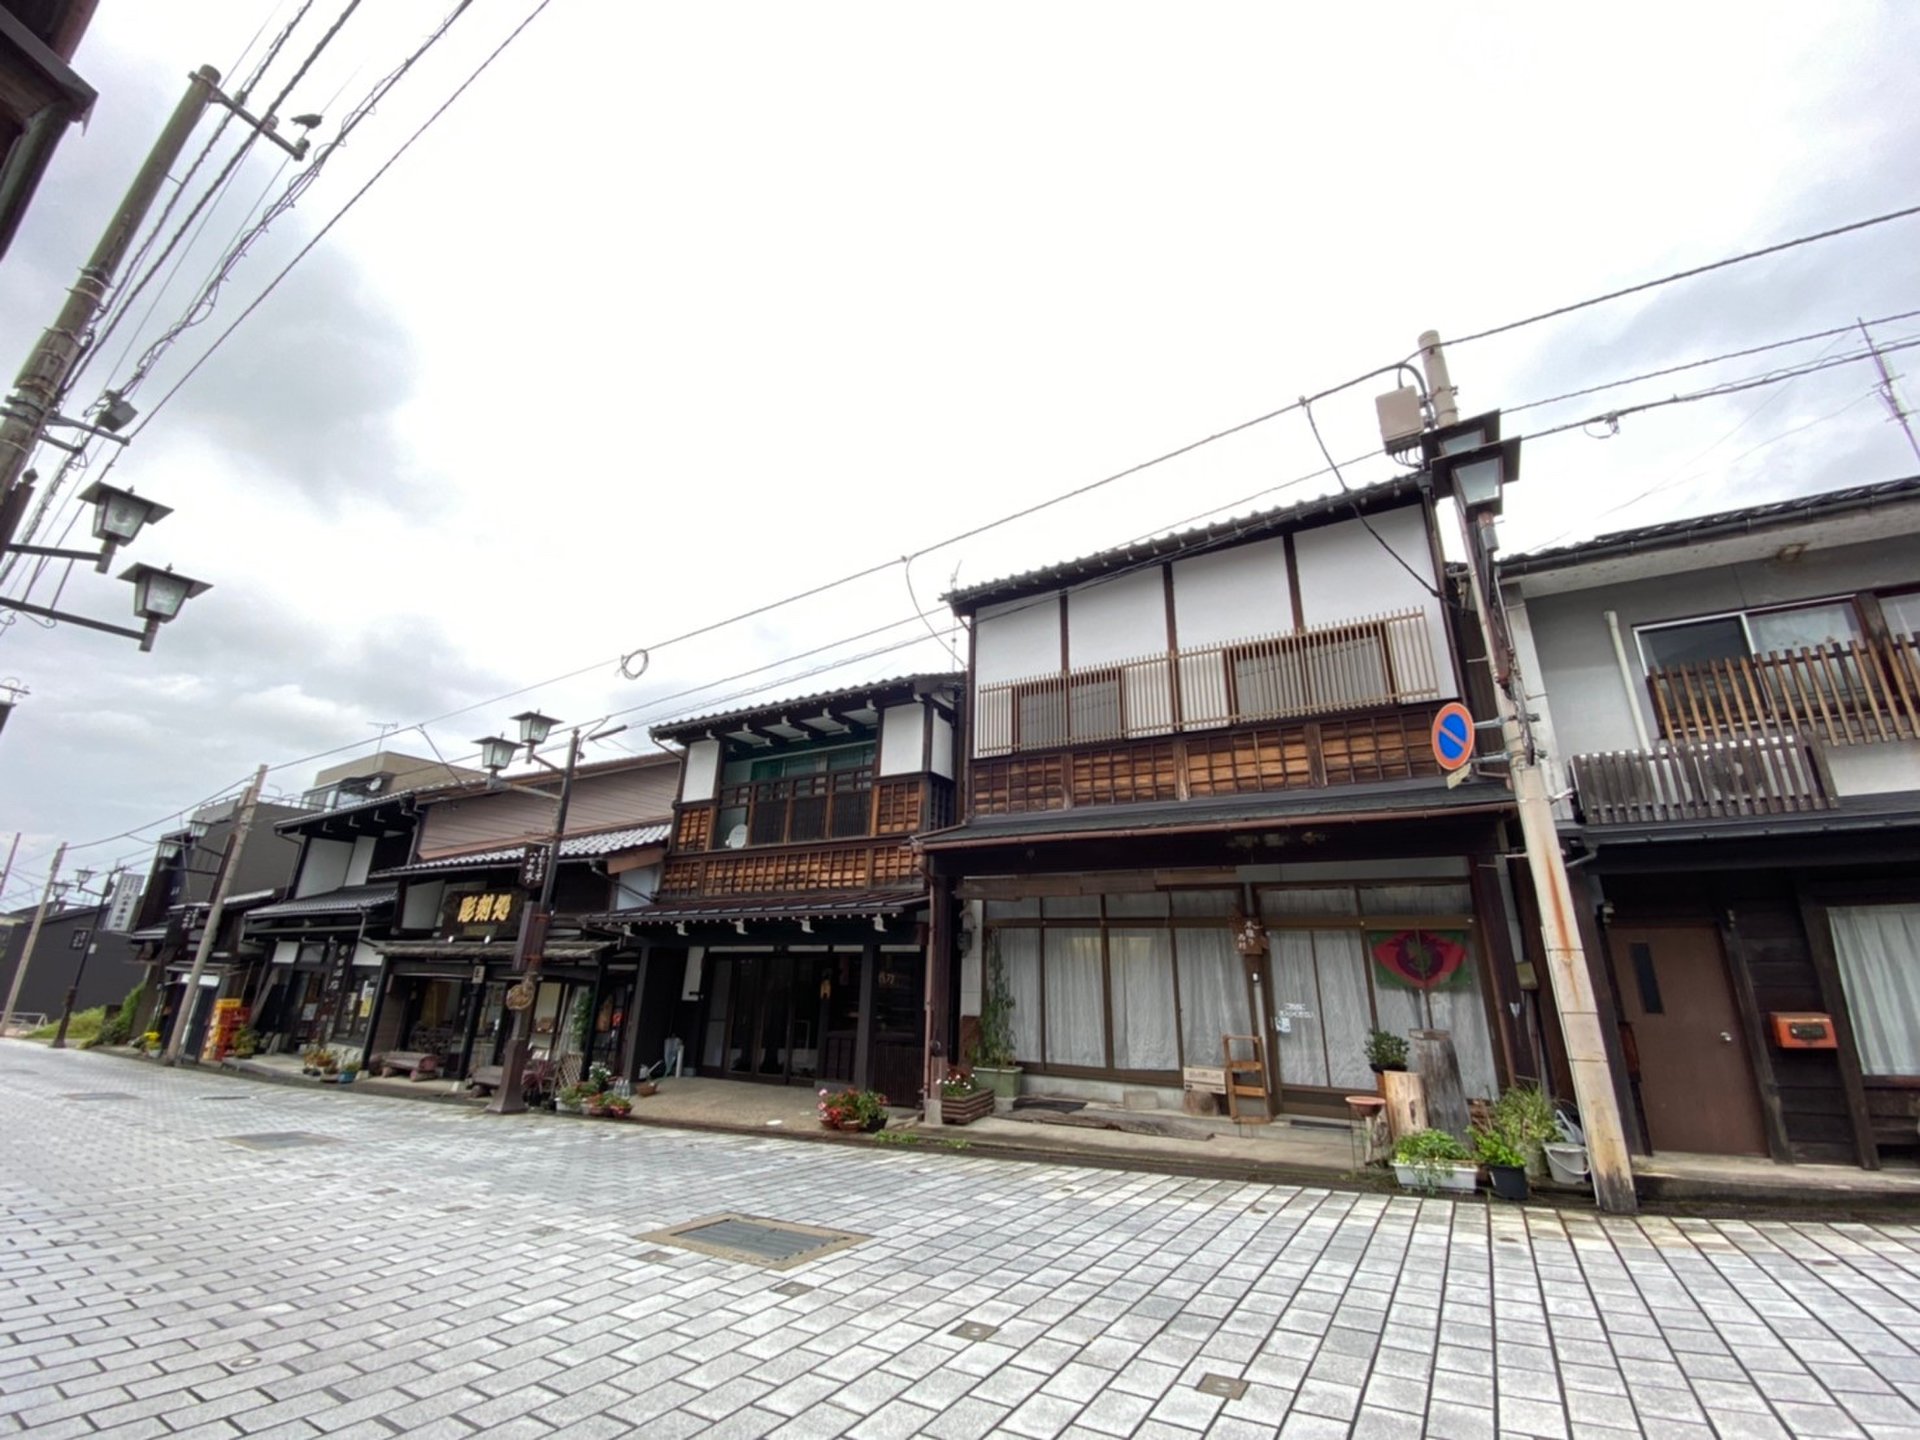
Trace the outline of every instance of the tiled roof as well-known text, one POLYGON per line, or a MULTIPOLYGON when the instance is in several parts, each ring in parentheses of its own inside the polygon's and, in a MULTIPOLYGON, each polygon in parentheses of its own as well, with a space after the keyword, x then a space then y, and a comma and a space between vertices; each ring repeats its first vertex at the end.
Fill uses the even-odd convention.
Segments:
MULTIPOLYGON (((592 859, 665 842, 672 831, 671 822, 655 822, 644 825, 569 837, 560 845, 560 859, 565 860, 592 859)), ((529 846, 544 843, 535 839, 521 844, 434 858, 378 872, 381 879, 520 863, 529 846)))
POLYGON ((731 723, 822 706, 835 700, 890 691, 905 692, 917 686, 959 685, 964 677, 960 672, 938 672, 907 675, 843 686, 802 696, 773 699, 735 710, 697 715, 652 726, 649 733, 656 738, 670 738, 682 732, 712 728, 731 723))
POLYGON ((397 887, 393 885, 364 884, 284 901, 254 910, 249 916, 251 920, 347 912, 365 912, 393 902, 397 894, 397 887))
POLYGON ((1504 557, 1497 562, 1501 576, 1517 576, 1585 563, 1621 553, 1682 547, 1725 534, 1783 528, 1815 520, 1871 511, 1889 504, 1920 499, 1920 475, 1826 492, 1614 532, 1572 544, 1504 557))
POLYGON ((979 606, 1072 584, 1158 558, 1197 553, 1287 530, 1300 522, 1342 512, 1382 508, 1420 493, 1423 475, 1415 473, 1349 492, 1339 491, 1287 506, 1274 508, 1129 543, 1108 550, 956 590, 942 597, 959 613, 970 613, 979 606))
MULTIPOLYGON (((373 948, 389 958, 406 959, 455 959, 480 963, 490 959, 511 960, 516 949, 512 940, 484 944, 476 941, 404 941, 375 939, 368 942, 373 948)), ((595 958, 609 948, 609 941, 549 941, 543 948, 543 956, 553 960, 578 960, 595 958)))
POLYGON ((582 917, 583 922, 599 926, 663 924, 833 918, 858 918, 878 914, 893 914, 927 904, 928 896, 924 889, 894 889, 798 898, 769 898, 736 897, 718 900, 670 901, 636 910, 582 917))

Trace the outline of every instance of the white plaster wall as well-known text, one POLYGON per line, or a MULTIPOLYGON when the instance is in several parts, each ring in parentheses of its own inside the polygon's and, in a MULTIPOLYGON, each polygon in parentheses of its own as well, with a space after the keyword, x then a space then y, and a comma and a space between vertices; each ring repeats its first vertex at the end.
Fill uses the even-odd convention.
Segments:
POLYGON ((1059 601, 1055 596, 1029 598, 983 608, 976 616, 973 635, 975 682, 982 685, 1058 672, 1061 667, 1059 601))
POLYGON ((683 801, 698 802, 712 800, 717 792, 721 750, 720 742, 713 740, 700 740, 688 745, 684 762, 683 801))
POLYGON ((293 965, 298 958, 301 943, 296 940, 281 940, 276 941, 271 963, 278 965, 293 965))
POLYGON ((955 777, 955 747, 953 725, 936 711, 931 717, 933 732, 931 751, 931 765, 934 774, 951 779, 955 777))
POLYGON ((1855 746, 1830 746, 1827 750, 1827 759, 1836 794, 1843 797, 1920 791, 1920 741, 1898 741, 1855 746))
POLYGON ((1443 607, 1426 586, 1438 589, 1422 506, 1414 504, 1368 517, 1378 539, 1357 518, 1301 532, 1295 538, 1304 623, 1309 627, 1418 608, 1425 614, 1439 696, 1456 696, 1443 607))
POLYGON ((329 892, 344 885, 354 847, 343 841, 314 839, 309 841, 295 893, 297 898, 329 892))
POLYGON ((400 927, 407 930, 431 929, 436 925, 446 887, 444 879, 424 882, 415 882, 407 888, 400 927))
POLYGON ((706 952, 705 947, 693 946, 686 953, 682 984, 682 999, 688 1001, 698 1000, 702 992, 702 976, 704 959, 706 952))
POLYGON ((355 839, 343 883, 350 886, 365 884, 370 871, 376 842, 375 836, 363 835, 355 839))
POLYGON ((357 941, 352 960, 354 967, 377 967, 382 963, 384 958, 378 950, 368 941, 357 941))
POLYGON ((1137 658, 1167 649, 1165 585, 1162 566, 1153 567, 1070 591, 1067 602, 1069 668, 1076 668, 1137 658))
POLYGON ((1284 541, 1277 538, 1173 562, 1176 641, 1179 648, 1213 644, 1262 634, 1287 633, 1294 630, 1284 541))
POLYGON ((620 873, 615 878, 614 910, 621 911, 640 909, 652 904, 660 882, 662 866, 655 864, 620 873))
POLYGON ((917 773, 922 770, 925 709, 918 702, 888 707, 883 711, 878 758, 878 774, 882 776, 917 773))

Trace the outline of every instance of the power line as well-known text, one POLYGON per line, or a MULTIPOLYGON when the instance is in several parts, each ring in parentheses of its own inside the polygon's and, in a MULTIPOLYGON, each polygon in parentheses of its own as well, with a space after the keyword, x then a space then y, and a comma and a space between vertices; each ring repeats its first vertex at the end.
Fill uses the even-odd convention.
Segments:
POLYGON ((1920 205, 1914 205, 1682 270, 1451 339, 1446 343, 1453 348, 1529 326, 1594 306, 1803 246, 1920 214, 1920 205))

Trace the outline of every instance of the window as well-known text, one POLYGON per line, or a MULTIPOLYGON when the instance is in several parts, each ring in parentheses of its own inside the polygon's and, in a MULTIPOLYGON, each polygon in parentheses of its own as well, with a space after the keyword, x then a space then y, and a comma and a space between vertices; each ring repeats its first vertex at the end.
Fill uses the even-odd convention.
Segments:
POLYGON ((731 760, 725 768, 716 828, 716 841, 726 848, 808 842, 864 836, 870 832, 875 744, 869 743, 731 760))
POLYGON ((1873 1077, 1920 1077, 1920 904, 1841 907, 1829 908, 1828 918, 1843 987, 1848 1001, 1861 1071, 1873 1077))
POLYGON ((1895 636, 1911 636, 1920 635, 1920 591, 1911 591, 1901 594, 1880 595, 1879 601, 1888 630, 1895 636))
POLYGON ((1640 632, 1642 650, 1649 670, 1729 659, 1744 659, 1750 654, 1744 628, 1738 616, 1646 629, 1640 632))
POLYGON ((1832 600, 1814 604, 1783 607, 1642 627, 1638 631, 1643 657, 1649 670, 1753 657, 1856 640, 1862 632, 1851 600, 1832 600))

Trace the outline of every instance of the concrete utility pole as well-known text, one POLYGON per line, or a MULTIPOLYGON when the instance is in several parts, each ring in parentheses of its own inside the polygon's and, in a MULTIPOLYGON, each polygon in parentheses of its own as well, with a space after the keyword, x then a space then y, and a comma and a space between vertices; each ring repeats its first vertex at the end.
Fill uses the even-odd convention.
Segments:
POLYGON ((159 191, 205 109, 218 94, 219 72, 204 66, 189 78, 189 87, 134 180, 51 327, 44 333, 15 380, 15 388, 0 427, 0 545, 9 542, 31 498, 31 482, 21 476, 65 389, 68 377, 115 276, 159 191))
MULTIPOLYGON (((0 1036, 4 1036, 11 1025, 15 1005, 31 960, 67 849, 67 844, 63 841, 56 851, 41 898, 26 938, 21 956, 11 983, 3 1011, 0 1011, 0 1036)), ((8 864, 10 870, 13 856, 10 852, 8 864)))
POLYGON ((1866 323, 1863 319, 1857 322, 1872 354, 1881 380, 1879 391, 1892 419, 1900 426, 1916 456, 1920 460, 1920 438, 1916 438, 1908 413, 1901 403, 1900 397, 1894 387, 1894 377, 1889 371, 1881 351, 1868 330, 1866 323))
POLYGON ((178 1064, 180 1053, 189 1033, 199 997, 200 979, 217 937, 225 902, 252 823, 269 767, 263 763, 258 768, 243 798, 237 821, 217 880, 206 923, 186 983, 186 991, 163 1057, 163 1063, 170 1066, 178 1064))
MULTIPOLYGON (((1467 505, 1457 491, 1454 497, 1467 553, 1474 603, 1489 657, 1509 676, 1509 685, 1493 685, 1506 758, 1539 909, 1549 981, 1562 1028, 1597 1204, 1610 1213, 1629 1214, 1637 1211, 1637 1197, 1590 970, 1584 951, 1545 776, 1535 755, 1527 722, 1514 696, 1525 694, 1507 627, 1494 623, 1492 605, 1499 603, 1485 582, 1491 551, 1469 517, 1467 505)), ((1428 331, 1418 341, 1437 426, 1459 421, 1455 395, 1437 333, 1428 331)))

